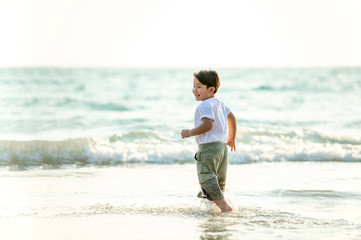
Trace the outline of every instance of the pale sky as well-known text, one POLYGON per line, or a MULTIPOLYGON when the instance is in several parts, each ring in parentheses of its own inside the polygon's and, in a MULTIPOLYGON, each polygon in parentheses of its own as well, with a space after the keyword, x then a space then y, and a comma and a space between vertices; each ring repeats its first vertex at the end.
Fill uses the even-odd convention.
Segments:
POLYGON ((361 66, 361 0, 175 0, 0 0, 0 67, 25 66, 104 67, 288 67, 323 66, 361 66))

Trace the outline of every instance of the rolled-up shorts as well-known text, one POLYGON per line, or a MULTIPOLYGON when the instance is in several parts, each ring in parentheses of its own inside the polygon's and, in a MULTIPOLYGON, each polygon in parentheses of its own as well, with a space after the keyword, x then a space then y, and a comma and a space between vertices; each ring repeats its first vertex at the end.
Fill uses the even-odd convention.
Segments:
POLYGON ((198 145, 198 150, 195 156, 196 161, 197 165, 197 171, 199 182, 202 188, 206 193, 208 199, 213 201, 224 197, 223 194, 226 178, 227 173, 228 157, 228 153, 227 144, 220 142, 212 142, 198 145))

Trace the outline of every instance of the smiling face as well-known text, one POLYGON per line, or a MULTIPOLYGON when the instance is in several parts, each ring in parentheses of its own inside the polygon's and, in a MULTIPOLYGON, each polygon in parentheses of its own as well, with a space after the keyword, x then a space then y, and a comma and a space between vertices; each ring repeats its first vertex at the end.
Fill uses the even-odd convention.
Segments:
POLYGON ((195 94, 196 101, 203 101, 209 98, 214 97, 214 87, 211 87, 207 88, 207 85, 202 84, 197 78, 194 78, 193 91, 194 96, 195 94))

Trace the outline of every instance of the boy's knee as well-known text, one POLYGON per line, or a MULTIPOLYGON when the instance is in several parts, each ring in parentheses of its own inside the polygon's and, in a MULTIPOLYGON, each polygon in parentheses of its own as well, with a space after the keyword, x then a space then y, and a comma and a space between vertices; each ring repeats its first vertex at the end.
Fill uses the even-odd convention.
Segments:
POLYGON ((221 190, 219 184, 218 186, 218 182, 216 178, 212 178, 214 179, 211 179, 202 183, 201 182, 201 186, 205 191, 207 195, 207 198, 212 201, 221 198, 223 198, 223 194, 221 190))
POLYGON ((215 174, 213 173, 199 173, 198 176, 200 185, 201 184, 202 184, 209 181, 218 181, 218 180, 215 174))

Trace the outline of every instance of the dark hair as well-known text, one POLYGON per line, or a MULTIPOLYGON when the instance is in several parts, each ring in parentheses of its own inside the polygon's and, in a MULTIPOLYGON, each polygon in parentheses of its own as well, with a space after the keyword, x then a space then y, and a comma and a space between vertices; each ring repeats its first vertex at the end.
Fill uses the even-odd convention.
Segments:
POLYGON ((215 70, 201 70, 194 73, 193 74, 193 75, 198 81, 207 86, 207 88, 212 87, 216 88, 215 89, 214 93, 216 93, 220 85, 220 80, 218 74, 215 70))

